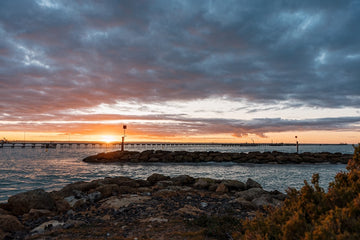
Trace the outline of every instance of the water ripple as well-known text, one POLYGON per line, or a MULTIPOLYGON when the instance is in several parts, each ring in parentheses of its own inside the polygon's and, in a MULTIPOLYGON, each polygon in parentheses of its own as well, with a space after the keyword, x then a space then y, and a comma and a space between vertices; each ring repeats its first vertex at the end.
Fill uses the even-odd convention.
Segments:
POLYGON ((8 197, 17 193, 39 188, 42 188, 47 191, 57 190, 69 183, 80 181, 88 181, 105 177, 126 176, 137 179, 145 179, 153 173, 158 173, 170 176, 175 176, 186 174, 195 177, 205 177, 221 179, 231 179, 245 181, 249 178, 256 180, 267 190, 277 190, 284 191, 289 187, 300 188, 303 184, 304 179, 310 181, 313 174, 320 173, 320 183, 322 187, 327 188, 328 184, 338 172, 345 171, 345 164, 339 164, 335 165, 327 164, 290 164, 286 165, 264 164, 208 163, 160 163, 138 164, 121 164, 117 163, 109 164, 90 164, 80 161, 85 157, 102 151, 102 149, 50 149, 46 151, 43 149, 22 149, 0 149, 0 202, 5 201, 8 197))

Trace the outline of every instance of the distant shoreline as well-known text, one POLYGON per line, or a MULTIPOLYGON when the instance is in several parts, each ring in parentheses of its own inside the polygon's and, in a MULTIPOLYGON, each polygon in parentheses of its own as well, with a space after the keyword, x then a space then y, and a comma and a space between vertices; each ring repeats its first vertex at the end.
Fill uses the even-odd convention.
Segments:
POLYGON ((246 163, 265 164, 263 163, 286 164, 315 163, 328 163, 335 164, 339 163, 346 164, 352 158, 352 154, 334 153, 327 152, 313 153, 307 152, 296 154, 298 153, 287 153, 274 151, 272 152, 226 153, 228 152, 198 151, 200 152, 177 151, 147 150, 142 152, 134 151, 117 151, 104 153, 100 153, 95 155, 89 156, 83 159, 84 162, 93 163, 106 163, 123 162, 125 163, 130 162, 134 163, 159 162, 190 162, 194 163, 199 162, 225 162, 246 163))

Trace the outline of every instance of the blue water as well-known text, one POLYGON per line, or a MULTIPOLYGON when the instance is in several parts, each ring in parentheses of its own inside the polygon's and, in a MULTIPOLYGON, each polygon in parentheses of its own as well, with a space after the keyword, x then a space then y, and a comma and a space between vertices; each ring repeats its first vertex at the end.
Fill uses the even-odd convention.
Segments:
MULTIPOLYGON (((79 181, 88 181, 104 177, 125 176, 137 179, 145 179, 153 173, 158 173, 170 176, 185 174, 195 177, 207 177, 219 179, 231 179, 245 181, 249 178, 256 180, 267 190, 278 190, 283 192, 289 187, 302 188, 304 180, 311 181, 311 176, 315 173, 320 173, 320 185, 326 189, 336 174, 341 171, 346 171, 344 164, 302 164, 298 165, 294 164, 281 165, 273 164, 246 164, 224 163, 162 163, 140 164, 89 164, 81 161, 84 157, 101 152, 118 150, 110 148, 59 148, 55 149, 29 148, 1 148, 0 153, 0 202, 6 201, 8 197, 17 193, 39 188, 49 191, 61 189, 67 184, 79 181)), ((209 145, 197 146, 146 146, 130 146, 127 150, 136 150, 141 151, 149 149, 203 151, 241 152, 260 151, 271 151, 294 152, 294 146, 258 147, 229 147, 209 145)), ((300 152, 321 152, 325 151, 332 152, 353 153, 353 147, 349 145, 305 145, 300 147, 300 152)))

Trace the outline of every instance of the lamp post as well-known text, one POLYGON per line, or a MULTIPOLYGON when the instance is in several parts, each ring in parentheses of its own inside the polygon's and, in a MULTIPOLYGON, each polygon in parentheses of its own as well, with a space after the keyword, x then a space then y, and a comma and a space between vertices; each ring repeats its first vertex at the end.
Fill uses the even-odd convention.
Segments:
POLYGON ((121 151, 124 151, 124 145, 125 135, 125 131, 127 128, 127 126, 125 125, 123 125, 124 134, 123 134, 122 138, 121 151))
POLYGON ((297 136, 295 136, 296 142, 296 151, 298 155, 299 150, 298 139, 297 141, 297 136))

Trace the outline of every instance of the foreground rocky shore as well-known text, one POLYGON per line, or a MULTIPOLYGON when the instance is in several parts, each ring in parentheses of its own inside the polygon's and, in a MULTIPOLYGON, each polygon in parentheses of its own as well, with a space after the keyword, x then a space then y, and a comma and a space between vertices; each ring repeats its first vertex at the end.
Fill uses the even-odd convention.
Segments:
POLYGON ((341 163, 346 164, 352 158, 352 154, 332 153, 327 152, 313 153, 308 152, 297 154, 298 153, 270 152, 261 152, 239 153, 204 152, 171 151, 151 150, 141 152, 133 151, 118 151, 105 153, 101 153, 92 156, 86 157, 83 161, 91 163, 129 162, 209 162, 225 162, 248 163, 254 163, 258 164, 265 163, 289 164, 312 163, 333 163, 331 164, 341 163))
MULTIPOLYGON (((205 239, 218 239, 217 235, 213 238, 207 233, 202 224, 207 217, 220 217, 224 216, 232 221, 253 217, 256 211, 262 209, 266 206, 279 206, 287 196, 277 191, 264 191, 260 184, 250 179, 245 183, 233 180, 221 180, 205 178, 194 178, 190 176, 183 175, 171 178, 160 174, 153 174, 145 180, 138 180, 125 177, 117 177, 100 179, 89 182, 79 182, 68 185, 59 191, 47 192, 41 189, 20 193, 9 198, 7 203, 0 203, 0 239, 205 239)), ((224 236, 231 236, 224 222, 217 231, 224 236)), ((210 231, 215 231, 213 226, 210 231)))

